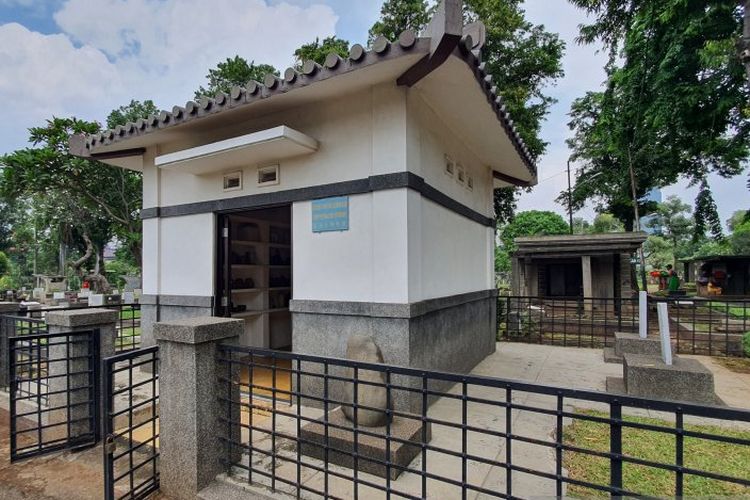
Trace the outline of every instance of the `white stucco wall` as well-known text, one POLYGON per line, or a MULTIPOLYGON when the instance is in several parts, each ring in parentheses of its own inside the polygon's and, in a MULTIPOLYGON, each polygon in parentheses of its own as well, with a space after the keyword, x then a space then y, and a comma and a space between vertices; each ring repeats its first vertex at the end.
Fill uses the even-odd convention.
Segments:
POLYGON ((320 149, 314 153, 280 161, 280 184, 260 187, 256 183, 258 166, 267 165, 249 162, 226 171, 243 170, 243 190, 223 192, 222 172, 208 175, 192 175, 163 169, 159 171, 158 199, 162 206, 177 205, 201 201, 235 197, 359 179, 374 175, 406 170, 403 154, 406 128, 405 89, 388 85, 373 87, 368 92, 341 96, 336 100, 317 103, 263 116, 224 128, 207 131, 197 143, 194 137, 174 140, 157 148, 159 155, 180 150, 203 143, 216 141, 285 124, 319 141, 320 149))
MULTIPOLYGON (((492 217, 492 174, 419 97, 418 89, 409 90, 389 84, 371 88, 368 92, 259 117, 221 129, 210 130, 200 137, 184 138, 158 146, 158 155, 205 143, 284 124, 320 140, 320 150, 314 154, 281 161, 280 184, 263 188, 255 185, 257 165, 244 165, 244 190, 223 192, 220 174, 201 176, 157 169, 153 165, 154 148, 144 157, 144 207, 168 206, 347 181, 386 173, 410 171, 424 178, 428 184, 487 217, 492 217), (473 191, 444 173, 445 153, 462 165, 475 178, 473 191)), ((350 196, 350 230, 338 233, 312 233, 310 201, 293 203, 293 299, 403 303, 493 288, 493 229, 468 219, 421 196, 418 192, 403 188, 350 196)), ((214 213, 144 220, 144 292, 148 294, 214 296, 215 218, 214 213)))
MULTIPOLYGON (((165 295, 181 295, 210 296, 214 294, 215 214, 198 214, 181 217, 160 218, 158 293, 165 295)), ((144 276, 152 274, 144 266, 144 276)))
POLYGON ((398 189, 352 196, 349 197, 349 231, 312 233, 311 202, 301 202, 293 204, 293 299, 344 301, 408 303, 407 223, 405 218, 408 189, 398 189))

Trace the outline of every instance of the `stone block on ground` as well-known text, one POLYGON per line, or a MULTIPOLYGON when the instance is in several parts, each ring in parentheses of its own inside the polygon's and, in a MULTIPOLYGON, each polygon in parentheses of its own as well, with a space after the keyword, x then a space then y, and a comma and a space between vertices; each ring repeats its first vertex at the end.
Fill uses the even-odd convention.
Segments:
MULTIPOLYGON (((413 445, 394 440, 390 441, 390 457, 386 457, 386 427, 367 427, 362 429, 383 436, 383 438, 359 433, 357 439, 357 449, 360 457, 357 470, 381 477, 387 477, 387 467, 371 460, 383 463, 388 461, 399 467, 391 467, 390 476, 392 480, 396 480, 402 471, 400 467, 408 467, 412 460, 421 453, 423 425, 416 415, 414 419, 397 417, 392 420, 390 427, 391 437, 414 443, 413 445)), ((354 450, 354 431, 341 429, 328 425, 328 459, 330 463, 349 468, 354 468, 354 460, 351 454, 354 450)), ((322 418, 301 428, 300 438, 309 442, 301 444, 301 454, 322 460, 324 459, 326 438, 324 421, 322 418)), ((328 413, 328 424, 350 428, 354 426, 347 418, 340 407, 328 413)), ((431 426, 427 424, 426 432, 427 442, 431 437, 431 426)))
POLYGON ((696 360, 674 356, 672 365, 666 365, 660 357, 635 354, 624 354, 624 379, 627 395, 632 396, 666 400, 681 401, 701 404, 724 405, 719 397, 715 394, 713 373, 696 360))
MULTIPOLYGON (((616 356, 622 356, 625 354, 633 354, 646 355, 661 356, 661 343, 659 338, 651 338, 641 339, 638 334, 621 332, 615 332, 615 346, 614 351, 616 356)), ((673 355, 674 353, 674 348, 672 345, 673 355)))

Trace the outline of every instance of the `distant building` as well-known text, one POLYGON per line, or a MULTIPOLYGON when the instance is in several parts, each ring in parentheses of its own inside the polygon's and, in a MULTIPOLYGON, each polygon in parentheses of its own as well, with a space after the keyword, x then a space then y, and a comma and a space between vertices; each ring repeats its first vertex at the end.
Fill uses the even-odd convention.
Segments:
POLYGON ((741 255, 739 256, 710 256, 693 259, 686 259, 682 260, 684 267, 684 278, 686 282, 695 282, 697 294, 701 296, 717 295, 743 297, 750 296, 750 255, 741 255))
POLYGON ((541 236, 516 238, 517 251, 512 255, 512 291, 514 295, 548 298, 610 298, 629 297, 638 289, 633 280, 631 257, 648 236, 642 232, 541 236))
MULTIPOLYGON (((662 228, 658 225, 653 227, 649 227, 650 222, 655 219, 655 215, 651 214, 640 218, 640 224, 641 230, 649 234, 657 234, 661 233, 662 228)), ((643 201, 652 201, 658 203, 662 203, 662 195, 660 189, 651 189, 643 199, 643 201)))

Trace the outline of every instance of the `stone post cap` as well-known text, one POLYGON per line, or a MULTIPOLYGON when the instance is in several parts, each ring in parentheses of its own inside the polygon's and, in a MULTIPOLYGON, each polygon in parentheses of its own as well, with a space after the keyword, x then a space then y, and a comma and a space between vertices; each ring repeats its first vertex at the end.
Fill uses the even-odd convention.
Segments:
POLYGON ((51 326, 74 327, 80 327, 102 325, 116 323, 119 318, 119 311, 110 309, 101 309, 84 308, 80 309, 59 311, 48 311, 46 314, 46 323, 51 326))
POLYGON ((0 314, 16 312, 20 310, 20 304, 15 302, 6 302, 2 301, 4 302, 0 302, 0 314))
POLYGON ((155 323, 153 331, 156 340, 190 344, 198 344, 212 342, 234 337, 239 337, 244 331, 244 320, 227 318, 211 317, 196 317, 172 321, 155 323))

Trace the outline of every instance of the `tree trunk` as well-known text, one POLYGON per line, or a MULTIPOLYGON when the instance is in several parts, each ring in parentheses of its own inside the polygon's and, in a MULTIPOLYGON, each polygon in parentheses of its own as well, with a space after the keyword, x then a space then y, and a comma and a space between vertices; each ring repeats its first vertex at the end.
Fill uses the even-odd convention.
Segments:
POLYGON ((94 247, 92 242, 87 232, 83 232, 82 238, 83 238, 86 245, 86 251, 84 255, 79 259, 71 264, 71 266, 77 275, 78 275, 82 280, 86 272, 81 269, 84 264, 90 259, 94 252, 94 247))
POLYGON ((750 0, 744 0, 744 11, 743 32, 743 36, 739 46, 740 58, 745 67, 747 78, 750 83, 750 0))

